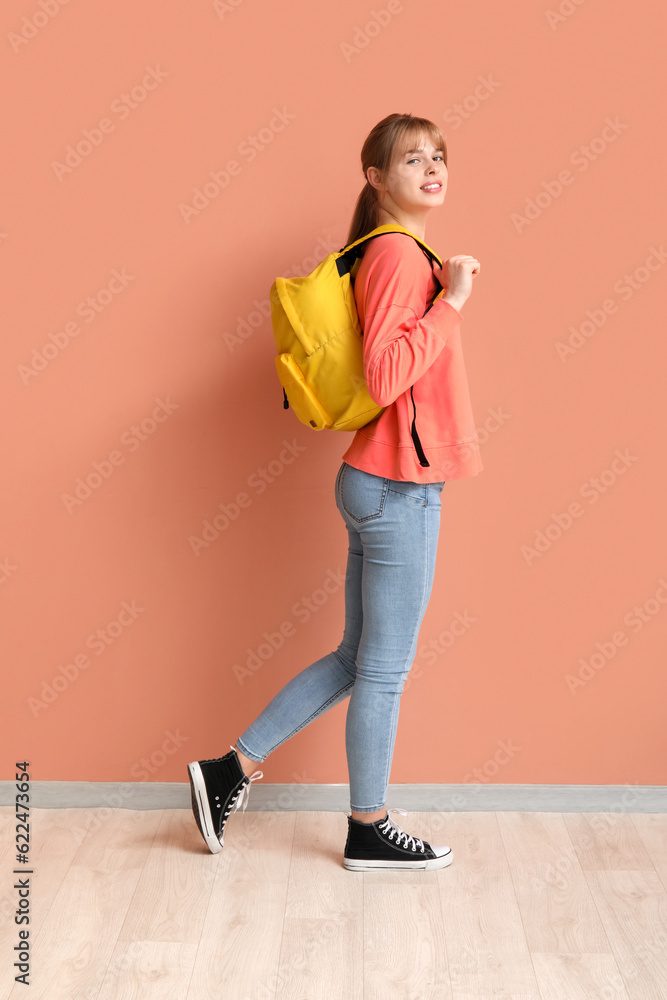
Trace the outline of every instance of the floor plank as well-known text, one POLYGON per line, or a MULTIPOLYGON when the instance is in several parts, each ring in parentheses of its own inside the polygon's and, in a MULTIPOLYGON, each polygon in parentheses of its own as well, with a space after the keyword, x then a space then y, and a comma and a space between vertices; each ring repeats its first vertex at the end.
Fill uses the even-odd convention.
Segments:
POLYGON ((579 861, 577 846, 570 837, 562 814, 503 812, 497 814, 524 928, 525 938, 531 952, 576 954, 607 953, 610 947, 579 861))
MULTIPOLYGON (((102 987, 105 970, 109 962, 123 921, 141 875, 141 868, 105 869, 71 865, 50 907, 48 918, 34 937, 29 1000, 61 1000, 85 997, 94 1000, 102 987)), ((14 1000, 26 995, 24 984, 16 983, 8 996, 14 1000)))
MULTIPOLYGON (((391 814, 406 833, 453 848, 453 865, 434 871, 347 872, 342 863, 348 824, 344 812, 240 812, 229 817, 222 852, 211 856, 189 810, 102 809, 33 809, 30 998, 42 1000, 321 1000, 663 1000, 667 995, 667 816, 660 814, 598 814, 498 812, 391 814)), ((18 941, 13 916, 17 896, 6 876, 0 899, 3 921, 0 938, 6 956, 18 941)), ((6 874, 14 868, 13 809, 0 809, 1 856, 6 874)), ((7 960, 0 972, 0 1000, 26 996, 7 960)))
POLYGON ((208 906, 191 978, 187 990, 180 995, 188 1000, 239 1000, 243 998, 274 997, 274 990, 268 988, 279 972, 287 883, 276 880, 261 883, 246 879, 222 883, 217 880, 208 906))
POLYGON ((590 1000, 595 997, 601 1000, 630 1000, 616 961, 611 953, 568 954, 563 952, 557 953, 544 953, 532 952, 532 958, 540 989, 541 1000, 590 1000))
MULTIPOLYGON (((364 1000, 439 1000, 450 996, 450 982, 445 935, 445 925, 440 905, 439 886, 432 884, 419 885, 412 881, 402 884, 377 882, 365 885, 363 918, 364 960, 364 1000)), ((429 874, 443 876, 447 869, 443 869, 429 874)))
POLYGON ((595 813, 591 814, 577 813, 563 815, 565 825, 576 848, 579 864, 583 870, 644 870, 653 866, 645 847, 630 816, 624 815, 595 813))
MULTIPOLYGON (((33 948, 36 955, 41 955, 39 942, 43 928, 49 929, 56 916, 51 914, 51 908, 71 868, 72 863, 98 812, 98 808, 84 809, 31 809, 30 821, 31 849, 29 855, 30 865, 20 867, 32 868, 30 903, 29 948, 33 948)), ((3 954, 10 954, 19 941, 14 917, 17 904, 17 892, 13 885, 22 875, 13 875, 13 869, 20 866, 15 862, 14 851, 3 853, 3 872, 8 873, 3 882, 3 890, 0 899, 0 945, 3 954)), ((14 988, 25 988, 14 982, 18 970, 12 967, 15 959, 0 968, 0 1000, 7 1000, 14 988)), ((1 809, 5 820, 5 834, 13 848, 15 843, 14 818, 14 806, 1 809)), ((31 962, 31 973, 38 967, 31 962)), ((30 985, 34 984, 34 976, 30 975, 30 985)))
MULTIPOLYGON (((667 891, 667 822, 664 814, 635 814, 631 818, 651 860, 652 865, 661 879, 663 885, 667 891)), ((667 928, 665 928, 665 943, 667 946, 667 928)))
POLYGON ((277 995, 282 1000, 300 1000, 304 997, 322 996, 332 1000, 363 1000, 363 917, 364 889, 363 874, 350 872, 343 867, 342 861, 348 826, 345 814, 328 812, 297 813, 284 922, 277 995))
MULTIPOLYGON (((226 825, 223 851, 215 856, 218 862, 201 934, 195 966, 186 997, 190 1000, 217 1000, 221 997, 237 998, 272 997, 275 991, 268 985, 277 981, 295 825, 297 814, 293 812, 253 812, 232 816, 226 825)), ((202 851, 207 848, 200 837, 202 851)))
POLYGON ((182 1000, 186 997, 197 955, 197 945, 171 941, 146 941, 118 942, 104 973, 103 982, 95 1000, 182 1000))
POLYGON ((588 871, 586 877, 630 1000, 663 1000, 667 995, 667 950, 665 946, 665 931, 667 927, 667 897, 662 883, 654 870, 646 871, 627 870, 623 871, 588 871))
POLYGON ((440 872, 439 892, 446 937, 452 1000, 477 1000, 500 997, 516 1000, 541 1000, 505 844, 496 813, 476 813, 433 814, 432 840, 451 846, 454 856, 453 864, 440 872))
MULTIPOLYGON (((151 847, 140 874, 135 893, 119 934, 119 942, 146 941, 179 942, 197 944, 202 934, 207 904, 211 893, 219 855, 211 855, 201 840, 202 850, 193 850, 193 816, 185 810, 165 810, 151 847), (178 864, 173 863, 178 856, 178 864)), ((195 826, 194 833, 200 836, 195 826)))

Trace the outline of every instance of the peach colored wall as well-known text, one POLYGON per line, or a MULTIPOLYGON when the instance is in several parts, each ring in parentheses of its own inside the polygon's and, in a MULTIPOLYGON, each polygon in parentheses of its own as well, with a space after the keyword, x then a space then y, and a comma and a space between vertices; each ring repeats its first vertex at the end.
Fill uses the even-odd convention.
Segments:
MULTIPOLYGON (((429 218, 426 240, 444 256, 470 252, 483 263, 461 326, 473 406, 482 441, 483 474, 446 485, 435 586, 402 704, 392 782, 664 783, 667 560, 665 521, 665 163, 661 7, 612 3, 446 4, 432 0, 322 3, 258 0, 180 5, 11 2, 3 10, 5 102, 1 249, 9 300, 4 327, 1 582, 5 700, 13 725, 2 727, 2 777, 27 756, 34 779, 186 781, 186 761, 222 754, 289 677, 337 645, 342 634, 346 533, 334 503, 333 484, 349 435, 311 432, 283 409, 267 305, 275 275, 310 270, 325 253, 342 246, 362 179, 358 153, 369 129, 389 112, 411 112, 438 121, 448 140, 450 176, 445 206, 429 218), (191 539, 241 492, 249 499, 219 536, 195 553, 191 539), (247 677, 235 670, 281 625, 291 635, 247 677), (288 464, 278 457, 288 441, 297 451, 288 464), (97 471, 89 497, 76 486, 97 471), (276 476, 261 489, 259 477, 268 466, 276 476)), ((274 753, 264 768, 268 781, 347 782, 343 704, 274 753)))

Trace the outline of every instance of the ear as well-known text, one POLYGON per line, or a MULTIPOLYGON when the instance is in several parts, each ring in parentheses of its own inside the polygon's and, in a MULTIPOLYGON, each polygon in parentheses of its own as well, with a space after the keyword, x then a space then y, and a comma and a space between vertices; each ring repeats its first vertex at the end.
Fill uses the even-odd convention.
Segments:
POLYGON ((366 173, 366 177, 369 184, 378 190, 379 190, 381 183, 381 174, 377 167, 372 166, 367 169, 366 173))

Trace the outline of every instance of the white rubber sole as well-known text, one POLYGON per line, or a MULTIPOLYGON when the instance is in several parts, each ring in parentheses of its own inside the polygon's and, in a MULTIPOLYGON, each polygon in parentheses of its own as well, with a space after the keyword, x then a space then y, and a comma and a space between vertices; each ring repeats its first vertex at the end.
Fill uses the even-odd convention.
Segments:
POLYGON ((443 868, 451 864, 453 860, 453 854, 451 850, 445 855, 431 859, 410 861, 373 860, 343 859, 343 864, 346 869, 352 871, 371 871, 380 869, 413 870, 431 870, 443 868))
POLYGON ((187 764, 191 788, 192 806, 201 833, 211 853, 219 853, 222 849, 222 845, 216 834, 209 806, 206 788, 201 768, 197 761, 187 764))

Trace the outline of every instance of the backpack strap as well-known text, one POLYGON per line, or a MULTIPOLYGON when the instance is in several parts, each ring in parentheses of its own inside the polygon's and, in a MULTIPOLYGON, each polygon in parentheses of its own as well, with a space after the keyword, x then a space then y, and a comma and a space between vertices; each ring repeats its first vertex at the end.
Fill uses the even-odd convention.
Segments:
POLYGON ((442 262, 434 250, 408 230, 402 227, 396 227, 386 224, 368 233, 353 243, 345 247, 341 248, 336 259, 336 266, 341 277, 350 271, 356 259, 362 256, 366 243, 377 236, 387 233, 401 233, 409 236, 416 241, 429 260, 432 270, 434 259, 441 266, 442 262))
MULTIPOLYGON (((413 234, 403 228, 395 228, 383 225, 349 246, 342 248, 336 260, 338 272, 341 277, 351 270, 357 258, 361 257, 366 243, 371 239, 388 232, 404 233, 416 241, 429 261, 433 273, 435 259, 441 267, 443 263, 438 256, 430 247, 413 234)), ((422 467, 431 467, 425 455, 418 433, 416 425, 416 407, 412 386, 410 390, 413 407, 413 418, 411 426, 411 435, 417 456, 422 467)), ((429 311, 438 293, 431 301, 425 311, 424 316, 429 311)))
POLYGON ((414 414, 411 429, 411 435, 416 452, 422 467, 428 467, 431 465, 426 458, 416 427, 416 406, 413 393, 413 387, 410 388, 414 414))

